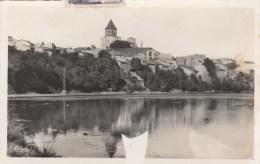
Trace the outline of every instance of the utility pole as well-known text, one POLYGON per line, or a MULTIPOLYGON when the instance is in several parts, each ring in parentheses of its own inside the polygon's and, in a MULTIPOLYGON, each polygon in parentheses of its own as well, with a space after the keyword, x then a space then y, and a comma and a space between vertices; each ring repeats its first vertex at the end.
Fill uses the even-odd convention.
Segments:
POLYGON ((181 87, 182 83, 181 85, 181 68, 179 67, 180 80, 180 87, 179 85, 180 89, 179 87, 180 91, 182 90, 181 87))
POLYGON ((66 102, 67 101, 63 100, 63 118, 65 122, 66 120, 66 102))
POLYGON ((66 87, 66 81, 65 80, 66 70, 64 65, 63 70, 63 89, 62 94, 67 94, 66 87))

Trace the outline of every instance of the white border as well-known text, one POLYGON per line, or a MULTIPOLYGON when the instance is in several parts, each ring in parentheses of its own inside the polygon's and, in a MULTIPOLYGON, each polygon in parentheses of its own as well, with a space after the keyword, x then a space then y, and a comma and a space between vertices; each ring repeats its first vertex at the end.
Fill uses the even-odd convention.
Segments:
MULTIPOLYGON (((260 164, 260 136, 259 132, 260 128, 260 113, 258 109, 260 107, 259 102, 260 95, 259 91, 260 83, 260 70, 259 39, 259 30, 260 26, 259 21, 259 5, 258 0, 184 0, 179 0, 163 1, 159 0, 153 1, 143 1, 139 0, 131 1, 130 0, 125 2, 127 7, 249 7, 255 8, 256 13, 255 22, 255 60, 256 64, 255 79, 255 117, 254 150, 254 159, 248 160, 238 160, 206 159, 146 159, 145 162, 147 164, 170 164, 174 163, 179 164, 194 164, 192 163, 206 164, 210 163, 215 164, 244 164, 248 163, 253 164, 260 164)), ((7 52, 7 41, 8 19, 7 21, 8 6, 33 6, 37 5, 49 7, 48 6, 56 7, 65 6, 66 2, 62 1, 57 2, 53 1, 47 1, 41 2, 37 1, 33 2, 23 1, 16 2, 12 1, 3 1, 0 5, 0 34, 1 38, 0 42, 1 46, 0 51, 0 76, 0 102, 1 106, 0 111, 0 135, 0 158, 2 163, 14 164, 21 163, 33 164, 34 163, 42 164, 51 163, 49 164, 56 163, 54 164, 61 163, 65 164, 74 163, 81 164, 85 163, 96 164, 104 163, 109 164, 123 164, 126 159, 122 159, 94 158, 25 158, 13 158, 7 157, 7 129, 6 125, 7 121, 7 70, 8 57, 7 52)))

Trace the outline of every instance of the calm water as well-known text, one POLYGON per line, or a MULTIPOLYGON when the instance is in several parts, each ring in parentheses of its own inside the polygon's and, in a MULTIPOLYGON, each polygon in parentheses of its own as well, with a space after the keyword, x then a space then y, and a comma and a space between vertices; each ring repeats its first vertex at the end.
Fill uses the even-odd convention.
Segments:
POLYGON ((55 150, 57 154, 67 157, 124 157, 125 153, 121 137, 121 132, 129 137, 134 137, 139 135, 148 130, 149 134, 148 145, 146 155, 147 158, 250 158, 252 154, 253 136, 253 98, 205 98, 195 97, 182 99, 166 98, 114 98, 75 100, 46 100, 42 101, 36 100, 9 100, 9 117, 24 124, 26 135, 26 140, 33 141, 40 147, 48 146, 55 150))

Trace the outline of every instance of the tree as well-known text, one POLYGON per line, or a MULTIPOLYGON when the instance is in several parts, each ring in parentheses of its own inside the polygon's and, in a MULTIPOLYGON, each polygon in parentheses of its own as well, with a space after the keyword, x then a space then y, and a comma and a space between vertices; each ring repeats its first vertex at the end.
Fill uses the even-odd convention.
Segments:
POLYGON ((96 49, 96 46, 95 45, 91 45, 92 50, 93 49, 96 49))
POLYGON ((186 73, 184 72, 182 68, 178 67, 175 71, 174 76, 174 88, 184 90, 186 90, 185 85, 184 86, 186 79, 187 81, 188 77, 186 73), (181 85, 181 89, 180 87, 181 85))
POLYGON ((114 42, 110 44, 110 48, 115 48, 113 49, 120 48, 131 48, 131 44, 127 41, 118 40, 114 41, 114 42))
POLYGON ((208 58, 207 57, 204 61, 203 65, 205 66, 208 72, 210 77, 213 78, 217 78, 216 71, 216 67, 213 61, 208 58))
POLYGON ((66 90, 70 91, 74 90, 86 92, 101 91, 118 91, 126 85, 120 74, 120 68, 116 61, 112 59, 110 54, 104 50, 100 52, 96 59, 92 54, 87 54, 79 57, 77 53, 64 53, 56 54, 50 57, 46 54, 20 51, 10 48, 9 52, 9 56, 8 73, 9 78, 8 80, 9 88, 12 88, 12 92, 21 93, 33 92, 40 93, 59 93, 62 89, 62 77, 63 79, 62 68, 65 67, 66 69, 66 90))
POLYGON ((185 90, 192 91, 197 91, 197 89, 195 83, 189 78, 186 80, 185 81, 183 85, 185 89, 185 90))
POLYGON ((130 66, 131 64, 131 69, 133 72, 140 71, 141 70, 143 66, 140 59, 136 58, 133 58, 131 61, 130 66))

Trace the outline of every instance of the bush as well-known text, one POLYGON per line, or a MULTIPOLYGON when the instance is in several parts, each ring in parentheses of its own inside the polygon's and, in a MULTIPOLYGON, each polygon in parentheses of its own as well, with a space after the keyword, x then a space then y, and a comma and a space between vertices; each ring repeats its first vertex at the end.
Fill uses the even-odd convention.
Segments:
POLYGON ((27 143, 24 138, 24 132, 23 125, 13 121, 9 121, 8 123, 7 132, 7 144, 8 148, 7 152, 8 156, 15 157, 62 157, 58 155, 48 146, 44 146, 42 150, 32 142, 33 143, 27 143), (28 148, 30 151, 27 152, 23 151, 24 152, 15 150, 15 146, 16 148, 17 146, 25 148, 28 148))
POLYGON ((55 54, 50 57, 46 54, 34 53, 30 51, 24 52, 10 48, 8 56, 9 57, 8 66, 8 83, 10 87, 10 92, 21 93, 35 92, 36 93, 56 93, 61 91, 63 86, 63 67, 66 67, 66 90, 70 91, 73 90, 78 90, 84 92, 94 92, 109 91, 109 88, 112 88, 112 91, 118 91, 125 86, 123 79, 120 74, 120 68, 116 61, 112 59, 110 54, 104 50, 99 53, 97 58, 91 54, 87 54, 83 56, 80 56, 76 53, 67 54, 69 53, 60 54, 60 53, 55 54))

